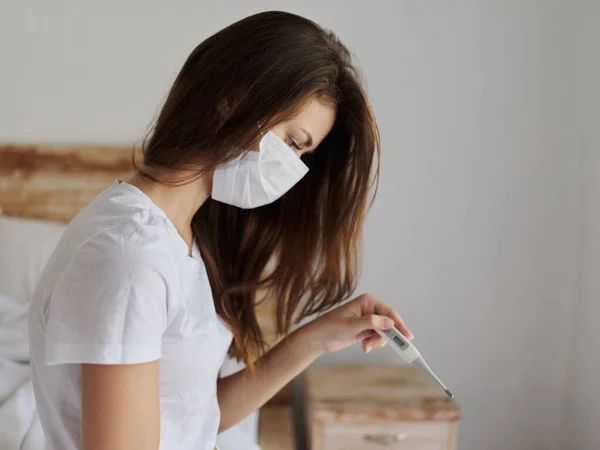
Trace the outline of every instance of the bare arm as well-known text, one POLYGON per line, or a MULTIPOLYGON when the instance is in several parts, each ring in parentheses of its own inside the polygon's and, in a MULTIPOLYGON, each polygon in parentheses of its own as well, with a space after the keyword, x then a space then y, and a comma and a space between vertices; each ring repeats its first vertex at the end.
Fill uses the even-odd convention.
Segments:
POLYGON ((304 329, 299 329, 281 342, 258 361, 256 369, 252 372, 245 370, 218 380, 218 399, 221 412, 220 432, 234 425, 248 415, 262 406, 281 389, 316 359, 320 353, 309 347, 304 329))
POLYGON ((356 299, 328 313, 294 332, 271 350, 257 362, 257 368, 252 372, 245 370, 219 380, 218 385, 218 398, 221 411, 220 431, 226 430, 263 405, 282 388, 306 368, 319 356, 324 353, 336 351, 358 342, 362 342, 364 351, 368 353, 371 349, 383 346, 386 342, 373 330, 378 329, 384 330, 396 325, 409 339, 413 336, 393 309, 369 295, 362 295, 356 299))
POLYGON ((160 429, 160 418, 158 360, 148 363, 125 365, 106 365, 82 364, 82 450, 102 450, 106 449, 117 450, 155 450, 159 449, 160 429))

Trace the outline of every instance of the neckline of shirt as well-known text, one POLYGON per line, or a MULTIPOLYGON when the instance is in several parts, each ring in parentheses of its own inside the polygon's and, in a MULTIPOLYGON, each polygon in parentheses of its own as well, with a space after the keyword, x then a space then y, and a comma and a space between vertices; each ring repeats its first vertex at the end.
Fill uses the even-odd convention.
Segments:
POLYGON ((186 242, 181 236, 172 222, 163 210, 159 206, 154 203, 150 197, 137 187, 124 181, 117 179, 113 185, 137 196, 143 201, 143 203, 164 219, 169 231, 174 237, 177 244, 188 259, 198 264, 201 260, 201 256, 195 238, 192 246, 191 257, 189 253, 189 248, 186 242))

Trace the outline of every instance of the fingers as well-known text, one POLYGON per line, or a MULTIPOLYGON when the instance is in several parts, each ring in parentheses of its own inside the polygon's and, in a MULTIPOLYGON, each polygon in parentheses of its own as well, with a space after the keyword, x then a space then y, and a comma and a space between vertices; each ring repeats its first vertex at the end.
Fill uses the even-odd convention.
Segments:
POLYGON ((374 349, 381 348, 386 345, 386 341, 378 335, 376 334, 375 336, 368 338, 364 339, 362 343, 363 351, 366 353, 368 353, 374 349))
POLYGON ((356 335, 366 330, 388 330, 394 326, 394 320, 389 317, 382 315, 372 314, 368 314, 355 319, 352 322, 352 326, 356 335))
POLYGON ((355 342, 361 342, 364 353, 368 353, 374 349, 380 348, 386 345, 386 341, 378 335, 376 331, 372 330, 365 330, 358 334, 355 339, 355 342))
POLYGON ((393 308, 386 304, 376 299, 375 309, 376 313, 392 318, 396 327, 406 338, 410 340, 414 339, 414 335, 408 328, 401 317, 393 308))
POLYGON ((379 335, 373 330, 365 330, 356 335, 356 336, 354 340, 355 343, 364 341, 368 339, 379 335))

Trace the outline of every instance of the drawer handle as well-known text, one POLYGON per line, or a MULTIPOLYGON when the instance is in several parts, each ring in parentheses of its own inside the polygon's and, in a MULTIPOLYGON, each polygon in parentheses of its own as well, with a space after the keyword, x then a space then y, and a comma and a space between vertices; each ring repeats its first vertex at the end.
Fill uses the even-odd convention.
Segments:
POLYGON ((368 434, 364 436, 364 440, 369 442, 378 444, 384 446, 392 445, 398 443, 402 442, 409 436, 405 433, 402 432, 394 434, 368 434))

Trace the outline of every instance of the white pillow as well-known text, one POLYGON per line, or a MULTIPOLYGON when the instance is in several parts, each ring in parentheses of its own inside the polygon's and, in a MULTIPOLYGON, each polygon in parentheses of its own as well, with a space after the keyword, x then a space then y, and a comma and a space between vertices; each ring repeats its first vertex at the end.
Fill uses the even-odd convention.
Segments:
POLYGON ((21 303, 28 305, 38 280, 66 227, 65 224, 48 221, 18 218, 0 215, 0 292, 21 303))
MULTIPOLYGON (((25 361, 29 360, 27 318, 27 306, 1 293, 0 294, 0 362, 5 358, 15 361, 25 361)), ((0 379, 4 376, 0 373, 0 379)))
POLYGON ((15 360, 29 360, 28 345, 27 318, 28 306, 39 278, 65 229, 65 225, 58 223, 46 221, 15 218, 0 215, 0 355, 15 360))

